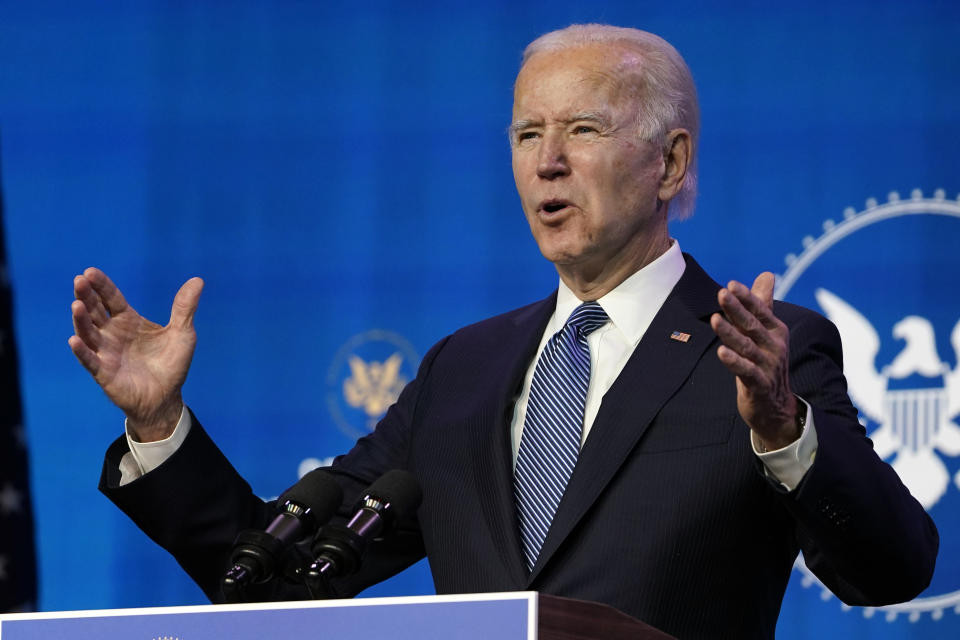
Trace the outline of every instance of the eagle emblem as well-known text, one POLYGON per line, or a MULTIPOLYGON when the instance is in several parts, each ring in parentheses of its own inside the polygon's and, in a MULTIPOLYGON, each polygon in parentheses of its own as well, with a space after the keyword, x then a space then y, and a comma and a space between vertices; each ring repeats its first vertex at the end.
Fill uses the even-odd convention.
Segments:
POLYGON ((343 383, 344 398, 350 406, 364 411, 370 421, 376 421, 398 397, 408 380, 399 372, 404 358, 399 352, 395 352, 383 362, 372 361, 368 362, 355 355, 349 357, 348 362, 351 374, 343 383))
MULTIPOLYGON (((825 288, 815 290, 816 301, 840 332, 844 356, 844 373, 849 385, 849 395, 861 414, 881 426, 870 434, 877 454, 883 458, 894 455, 891 465, 917 500, 928 510, 940 500, 950 485, 949 471, 940 456, 960 456, 960 427, 953 421, 960 413, 960 320, 952 329, 950 340, 957 357, 957 366, 952 369, 938 355, 933 324, 925 318, 913 315, 905 317, 894 325, 892 332, 894 338, 905 341, 905 346, 889 364, 878 369, 876 359, 880 346, 880 338, 875 328, 857 309, 825 288)), ((953 478, 954 484, 960 489, 960 471, 953 478)))

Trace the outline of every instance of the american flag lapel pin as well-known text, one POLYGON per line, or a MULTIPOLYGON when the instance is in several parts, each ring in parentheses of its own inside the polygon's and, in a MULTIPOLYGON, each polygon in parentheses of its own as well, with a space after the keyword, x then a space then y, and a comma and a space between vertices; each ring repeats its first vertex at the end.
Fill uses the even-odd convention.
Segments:
POLYGON ((680 342, 685 343, 689 341, 691 337, 691 334, 679 331, 673 331, 671 335, 670 334, 670 339, 680 342))

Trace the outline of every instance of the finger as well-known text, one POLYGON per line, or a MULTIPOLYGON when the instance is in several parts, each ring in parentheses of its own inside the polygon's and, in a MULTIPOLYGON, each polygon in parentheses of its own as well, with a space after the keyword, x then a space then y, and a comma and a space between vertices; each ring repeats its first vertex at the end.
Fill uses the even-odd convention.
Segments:
POLYGON ((171 311, 170 322, 170 326, 182 329, 187 329, 192 328, 194 315, 198 307, 200 297, 204 284, 203 280, 197 276, 188 280, 180 289, 177 293, 174 299, 171 311))
POLYGON ((717 348, 717 355, 720 360, 733 374, 739 378, 748 389, 756 389, 761 387, 764 382, 764 377, 762 371, 752 362, 748 359, 738 354, 727 346, 723 345, 717 348))
MULTIPOLYGON (((735 281, 731 281, 728 286, 728 290, 732 293, 748 312, 757 318, 763 326, 771 330, 779 328, 780 323, 772 311, 772 288, 768 293, 761 289, 761 294, 769 297, 769 301, 757 295, 753 290, 749 289, 742 283, 735 281)), ((758 280, 763 277, 762 273, 758 280)))
POLYGON ((79 275, 74 278, 74 293, 76 298, 84 304, 94 324, 99 327, 104 325, 108 319, 106 310, 98 294, 93 290, 92 286, 84 276, 79 275))
POLYGON ((98 269, 93 267, 88 267, 83 274, 101 300, 105 308, 109 314, 114 315, 122 312, 128 308, 128 304, 121 292, 105 273, 98 269))
POLYGON ((773 296, 775 281, 775 276, 770 272, 763 272, 757 276, 750 291, 768 308, 772 310, 773 300, 773 296))
POLYGON ((74 335, 68 339, 68 343, 73 353, 84 367, 95 377, 96 377, 100 369, 100 359, 78 336, 74 335))
POLYGON ((771 342, 769 332, 760 319, 745 306, 742 299, 736 295, 735 291, 740 291, 741 295, 745 290, 748 295, 752 295, 741 283, 731 282, 729 287, 718 291, 718 301, 728 321, 743 333, 749 336, 756 342, 762 346, 769 347, 771 342))
POLYGON ((74 329, 77 337, 85 343, 88 347, 94 351, 98 351, 101 343, 101 336, 99 330, 94 324, 83 301, 75 300, 71 305, 72 316, 74 329))
POLYGON ((766 365, 768 359, 767 352, 762 349, 748 336, 743 333, 719 314, 715 313, 710 319, 711 326, 723 344, 741 356, 761 366, 766 365))
POLYGON ((781 350, 786 342, 787 330, 785 325, 757 300, 756 313, 745 306, 743 300, 734 294, 733 290, 739 290, 741 294, 745 294, 755 298, 744 286, 738 283, 731 283, 732 289, 721 290, 718 296, 721 308, 731 323, 750 338, 763 349, 771 352, 781 350))

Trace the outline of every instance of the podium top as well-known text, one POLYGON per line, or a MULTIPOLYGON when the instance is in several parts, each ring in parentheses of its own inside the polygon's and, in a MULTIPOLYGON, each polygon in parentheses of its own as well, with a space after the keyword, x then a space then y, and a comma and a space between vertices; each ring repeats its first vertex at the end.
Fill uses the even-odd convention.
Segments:
POLYGON ((532 591, 482 594, 220 605, 17 614, 0 615, 0 640, 36 640, 60 637, 75 640, 198 640, 202 639, 257 640, 277 634, 300 633, 312 638, 320 630, 326 638, 383 637, 393 640, 446 640, 453 637, 463 640, 575 640, 597 638, 616 640, 620 638, 664 640, 670 637, 606 605, 542 595, 532 591))

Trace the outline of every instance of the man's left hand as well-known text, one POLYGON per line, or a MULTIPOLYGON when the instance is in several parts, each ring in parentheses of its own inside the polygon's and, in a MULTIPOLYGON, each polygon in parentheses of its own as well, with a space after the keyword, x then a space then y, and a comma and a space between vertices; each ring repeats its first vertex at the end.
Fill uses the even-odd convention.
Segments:
POLYGON ((788 371, 789 331, 786 325, 773 314, 774 275, 766 271, 758 276, 750 289, 740 282, 733 281, 718 293, 718 301, 725 315, 716 312, 711 318, 711 325, 723 344, 717 350, 720 361, 736 376, 738 394, 737 400, 739 413, 765 451, 779 449, 798 439, 801 432, 797 419, 798 403, 790 388, 788 371))

